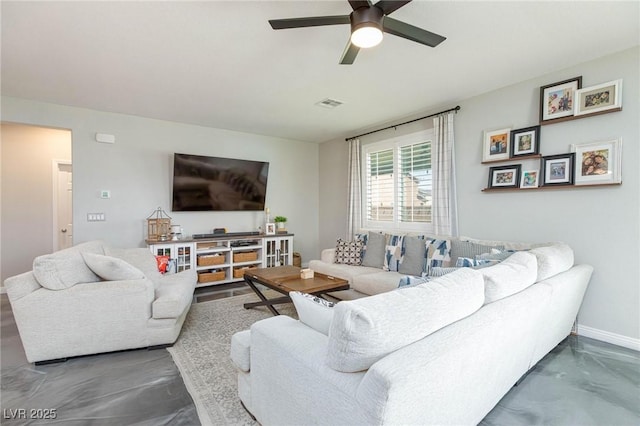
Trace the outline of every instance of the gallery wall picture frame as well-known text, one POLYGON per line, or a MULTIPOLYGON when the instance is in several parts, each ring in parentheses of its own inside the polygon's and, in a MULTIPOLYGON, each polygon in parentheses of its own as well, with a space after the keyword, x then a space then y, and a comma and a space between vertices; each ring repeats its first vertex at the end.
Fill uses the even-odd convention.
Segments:
POLYGON ((522 156, 537 155, 539 154, 540 146, 540 125, 510 131, 510 142, 511 158, 522 156))
POLYGON ((511 128, 505 128, 497 130, 484 132, 483 147, 483 154, 482 161, 484 162, 501 161, 510 158, 510 147, 509 145, 511 128))
POLYGON ((517 163, 517 165, 490 167, 488 186, 490 188, 517 188, 519 184, 521 165, 517 163))
POLYGON ((622 139, 615 139, 607 141, 576 144, 571 144, 571 150, 576 156, 575 185, 582 185, 617 184, 622 183, 621 173, 622 153, 622 139))
POLYGON ((539 187, 539 179, 540 173, 538 168, 534 170, 525 170, 521 172, 520 189, 530 189, 539 187))
POLYGON ((541 164, 542 186, 567 185, 574 185, 574 179, 575 152, 570 153, 546 156, 543 156, 541 160, 541 164))
POLYGON ((578 76, 562 81, 540 87, 540 124, 546 124, 573 119, 575 108, 575 92, 582 87, 582 76, 578 76))
POLYGON ((575 116, 582 116, 599 114, 618 111, 622 110, 622 79, 619 79, 597 85, 584 88, 576 91, 576 105, 575 116))

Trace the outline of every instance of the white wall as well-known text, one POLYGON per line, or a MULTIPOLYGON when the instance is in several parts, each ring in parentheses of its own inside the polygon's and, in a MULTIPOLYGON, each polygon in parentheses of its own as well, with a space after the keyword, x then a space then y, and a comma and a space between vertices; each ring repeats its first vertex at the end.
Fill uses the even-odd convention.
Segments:
MULTIPOLYGON (((477 238, 540 242, 561 240, 570 244, 574 249, 577 262, 594 265, 595 271, 579 315, 579 326, 582 334, 637 348, 640 340, 640 178, 638 167, 640 158, 639 103, 640 49, 638 47, 459 102, 462 110, 457 114, 455 126, 460 234, 477 238), (506 127, 520 128, 535 125, 539 120, 539 87, 573 77, 583 75, 583 87, 623 78, 623 111, 544 126, 541 131, 541 154, 549 155, 569 152, 570 144, 623 138, 622 186, 612 187, 490 193, 480 192, 487 185, 489 165, 482 165, 482 131, 506 127)), ((345 226, 331 219, 346 214, 346 203, 340 208, 338 200, 346 199, 346 186, 326 187, 325 182, 346 182, 346 166, 325 160, 332 158, 327 151, 338 150, 346 152, 343 139, 321 144, 320 155, 321 205, 331 198, 332 218, 327 220, 321 215, 322 243, 325 247, 333 246, 336 237, 344 236, 345 226)), ((537 167, 536 161, 525 164, 537 167)))
POLYGON ((71 133, 67 130, 43 128, 4 122, 1 126, 1 192, 2 204, 1 227, 1 244, 4 248, 1 259, 0 283, 6 278, 31 269, 33 258, 39 255, 51 252, 54 246, 53 229, 53 160, 71 161, 71 133))
POLYGON ((318 243, 318 148, 316 144, 197 126, 51 104, 7 97, 2 97, 2 119, 6 121, 72 129, 74 193, 73 197, 74 243, 95 239, 103 239, 114 245, 123 247, 144 246, 147 217, 160 205, 173 218, 172 223, 182 225, 187 234, 212 232, 212 228, 225 227, 230 232, 253 231, 263 222, 263 212, 186 212, 174 213, 170 211, 172 156, 174 152, 265 161, 270 163, 266 203, 273 215, 282 215, 288 218, 287 229, 294 234, 294 250, 300 252, 304 261, 308 261, 315 253, 318 243), (95 141, 95 133, 115 134, 116 144, 103 144, 95 141), (87 213, 102 212, 106 214, 106 222, 86 222, 87 213), (111 190, 111 199, 100 199, 100 190, 111 190))

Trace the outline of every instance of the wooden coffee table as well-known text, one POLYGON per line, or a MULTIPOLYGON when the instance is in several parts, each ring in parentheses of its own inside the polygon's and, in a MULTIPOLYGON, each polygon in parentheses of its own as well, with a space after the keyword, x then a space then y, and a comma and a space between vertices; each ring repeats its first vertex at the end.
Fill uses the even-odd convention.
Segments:
POLYGON ((319 296, 329 292, 349 289, 348 281, 343 279, 315 272, 313 278, 304 279, 300 278, 300 272, 301 268, 293 266, 281 266, 277 267, 252 269, 244 273, 244 279, 261 300, 260 302, 250 303, 244 304, 244 308, 248 309, 259 306, 266 306, 275 315, 279 315, 279 312, 272 306, 276 304, 290 303, 292 299, 287 295, 291 291, 298 291, 319 296), (260 284, 285 295, 284 297, 268 299, 255 284, 260 284))

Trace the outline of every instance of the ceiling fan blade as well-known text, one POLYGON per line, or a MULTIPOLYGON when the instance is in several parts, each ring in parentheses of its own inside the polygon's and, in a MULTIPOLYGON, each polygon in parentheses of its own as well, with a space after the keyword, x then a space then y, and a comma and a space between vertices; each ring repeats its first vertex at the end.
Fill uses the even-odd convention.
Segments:
POLYGON ((432 47, 436 46, 445 40, 447 38, 442 36, 414 26, 394 19, 389 17, 385 17, 383 23, 383 31, 407 39, 432 47))
POLYGON ((358 53, 360 48, 351 43, 350 39, 343 53, 339 63, 342 65, 348 65, 353 64, 358 53))
POLYGON ((274 30, 305 27, 322 26, 344 24, 350 24, 350 19, 349 15, 340 15, 338 16, 331 16, 309 17, 298 18, 280 19, 276 19, 268 20, 274 30))
POLYGON ((367 0, 348 0, 348 1, 351 6, 353 10, 355 10, 362 7, 367 7, 371 6, 371 2, 367 0))
POLYGON ((383 11, 385 15, 389 15, 406 4, 411 2, 411 0, 380 0, 374 5, 379 8, 383 11))

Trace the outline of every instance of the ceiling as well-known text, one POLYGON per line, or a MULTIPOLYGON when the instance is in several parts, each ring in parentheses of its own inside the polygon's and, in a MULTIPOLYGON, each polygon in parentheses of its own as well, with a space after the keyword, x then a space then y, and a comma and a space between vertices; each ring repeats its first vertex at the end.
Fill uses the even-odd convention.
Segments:
POLYGON ((576 1, 496 2, 468 1, 414 1, 393 13, 392 17, 448 37, 439 47, 432 48, 387 34, 380 46, 361 51, 353 65, 338 65, 349 35, 349 25, 273 31, 267 19, 348 14, 351 10, 347 1, 271 1, 137 2, 121 1, 39 2, 1 1, 1 79, 3 95, 61 104, 317 143, 353 135, 361 131, 437 108, 450 108, 463 99, 564 68, 640 44, 640 2, 576 1), (327 97, 345 103, 331 110, 314 105, 327 97))

